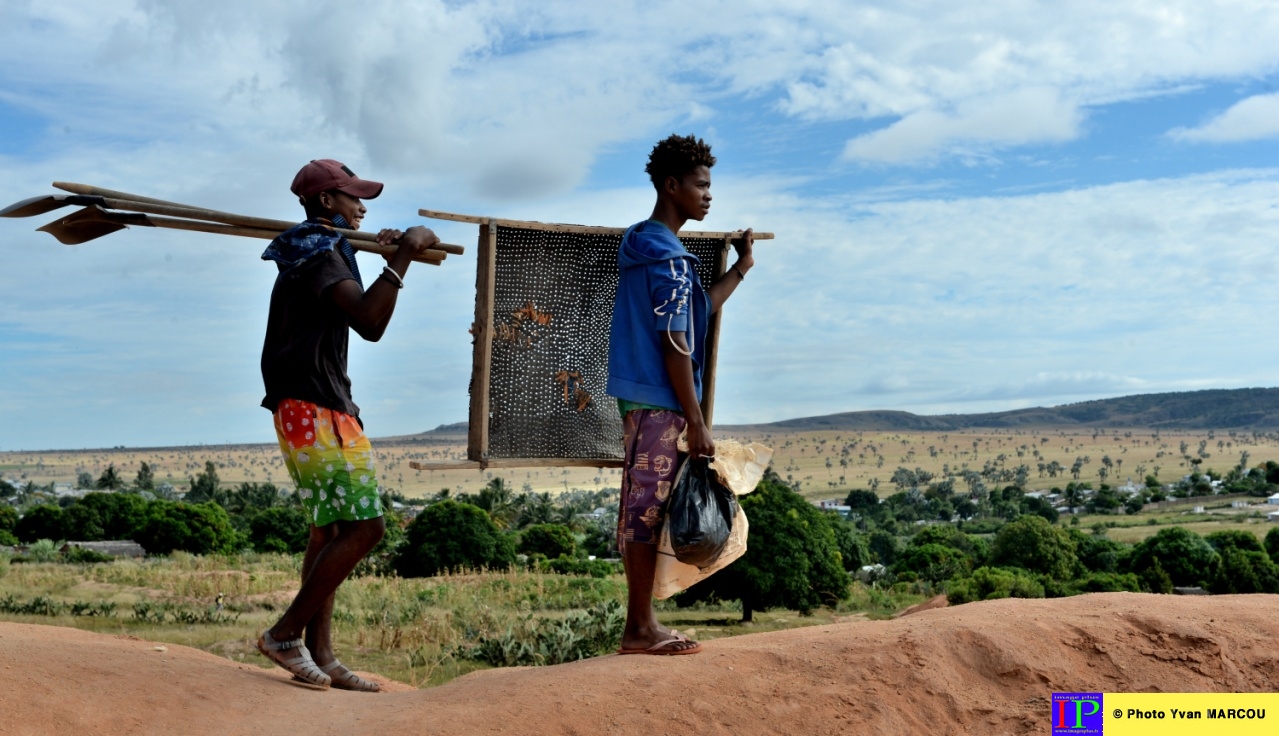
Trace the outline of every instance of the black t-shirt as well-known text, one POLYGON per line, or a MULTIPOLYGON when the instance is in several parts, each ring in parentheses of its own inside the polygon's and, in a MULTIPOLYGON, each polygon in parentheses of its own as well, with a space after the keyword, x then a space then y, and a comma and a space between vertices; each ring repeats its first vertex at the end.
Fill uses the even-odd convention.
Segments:
POLYGON ((277 278, 271 297, 267 329, 261 360, 261 367, 266 393, 261 405, 274 413, 281 400, 288 398, 309 401, 326 408, 357 416, 359 411, 351 397, 351 386, 347 371, 349 323, 347 315, 325 295, 325 290, 340 281, 354 278, 350 269, 338 252, 334 250, 315 257, 277 278))

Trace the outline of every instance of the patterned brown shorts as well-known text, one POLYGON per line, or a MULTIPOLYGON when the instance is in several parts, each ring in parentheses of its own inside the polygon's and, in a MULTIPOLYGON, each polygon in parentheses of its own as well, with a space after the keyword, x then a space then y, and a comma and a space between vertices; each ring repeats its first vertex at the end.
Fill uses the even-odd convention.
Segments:
POLYGON ((676 444, 686 422, 682 413, 666 410, 639 409, 628 412, 623 420, 625 454, 618 522, 618 545, 621 550, 629 542, 657 544, 679 459, 676 444))

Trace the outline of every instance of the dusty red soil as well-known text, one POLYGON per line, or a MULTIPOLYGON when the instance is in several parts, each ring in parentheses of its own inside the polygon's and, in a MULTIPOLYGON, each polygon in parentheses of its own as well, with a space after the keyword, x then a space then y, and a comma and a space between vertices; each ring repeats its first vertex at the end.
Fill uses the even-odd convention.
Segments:
POLYGON ((1049 697, 1052 691, 1269 692, 1279 688, 1279 596, 1176 597, 1133 594, 1098 594, 1057 600, 1006 600, 926 610, 892 621, 852 622, 715 640, 700 655, 676 657, 610 656, 554 667, 495 670, 473 673, 436 689, 368 694, 313 690, 289 682, 285 675, 170 644, 162 653, 151 642, 51 627, 0 623, 0 733, 11 734, 398 734, 757 734, 1046 734, 1049 697))

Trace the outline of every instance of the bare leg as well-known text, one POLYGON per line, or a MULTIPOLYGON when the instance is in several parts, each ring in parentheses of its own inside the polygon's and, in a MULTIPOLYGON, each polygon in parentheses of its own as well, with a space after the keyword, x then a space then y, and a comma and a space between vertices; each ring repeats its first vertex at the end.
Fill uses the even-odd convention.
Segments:
POLYGON ((305 577, 297 595, 278 623, 269 632, 275 641, 298 639, 314 620, 317 629, 315 633, 316 643, 329 650, 331 662, 331 644, 328 640, 333 594, 356 566, 381 539, 385 532, 385 523, 382 517, 362 521, 334 522, 336 530, 327 542, 317 538, 314 529, 308 547, 309 569, 304 558, 305 577), (319 548, 312 554, 312 547, 319 548), (322 620, 315 620, 323 613, 322 620))
MULTIPOLYGON (((622 556, 628 587, 628 599, 627 618, 621 642, 622 649, 645 649, 672 637, 670 629, 658 623, 652 604, 652 596, 656 567, 657 545, 631 542, 623 545, 622 556)), ((668 644, 664 649, 669 650, 691 649, 699 646, 697 642, 686 641, 668 644)))
MULTIPOLYGON (((332 650, 331 631, 331 617, 335 593, 326 599, 320 609, 306 625, 304 638, 305 644, 317 663, 321 665, 329 664, 335 657, 332 650)), ((310 575, 320 551, 337 537, 338 529, 337 524, 331 524, 323 527, 312 526, 307 548, 302 564, 301 578, 304 583, 310 575)))

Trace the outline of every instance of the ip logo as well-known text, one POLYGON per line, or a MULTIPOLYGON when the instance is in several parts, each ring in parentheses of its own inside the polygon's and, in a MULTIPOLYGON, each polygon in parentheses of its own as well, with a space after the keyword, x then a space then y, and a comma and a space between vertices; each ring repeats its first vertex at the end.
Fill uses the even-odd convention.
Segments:
POLYGON ((1052 712, 1052 736, 1074 736, 1099 735, 1103 733, 1103 693, 1053 693, 1051 702, 1052 712))

